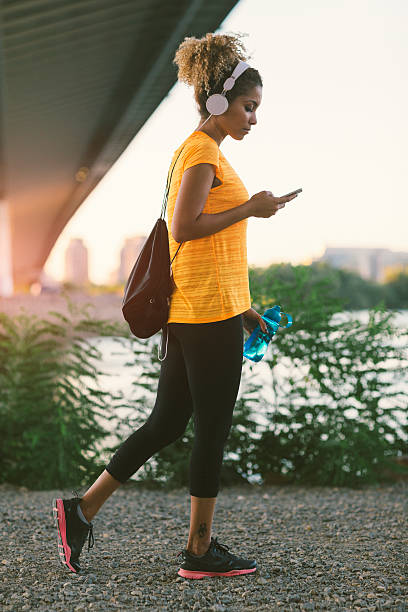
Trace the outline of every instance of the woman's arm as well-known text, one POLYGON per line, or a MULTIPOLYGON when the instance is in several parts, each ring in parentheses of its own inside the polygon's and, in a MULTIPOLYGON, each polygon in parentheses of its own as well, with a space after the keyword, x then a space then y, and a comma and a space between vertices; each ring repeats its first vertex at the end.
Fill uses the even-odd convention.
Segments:
POLYGON ((208 163, 201 163, 187 169, 183 174, 175 205, 172 221, 171 232, 176 242, 184 242, 213 234, 231 225, 251 216, 249 201, 221 213, 209 214, 201 213, 204 207, 215 176, 215 167, 208 163))

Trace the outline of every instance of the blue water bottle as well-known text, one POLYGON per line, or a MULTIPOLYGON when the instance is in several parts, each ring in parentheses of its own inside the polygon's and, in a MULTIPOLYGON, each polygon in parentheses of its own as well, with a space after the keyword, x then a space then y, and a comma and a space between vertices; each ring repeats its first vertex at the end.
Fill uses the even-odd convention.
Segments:
POLYGON ((264 333, 258 323, 245 343, 243 353, 245 357, 255 362, 261 361, 267 349, 269 343, 279 327, 289 328, 292 324, 292 318, 289 314, 281 312, 279 304, 274 306, 274 307, 266 309, 262 317, 266 324, 268 331, 264 333), (288 322, 286 326, 280 325, 282 315, 286 315, 288 322))

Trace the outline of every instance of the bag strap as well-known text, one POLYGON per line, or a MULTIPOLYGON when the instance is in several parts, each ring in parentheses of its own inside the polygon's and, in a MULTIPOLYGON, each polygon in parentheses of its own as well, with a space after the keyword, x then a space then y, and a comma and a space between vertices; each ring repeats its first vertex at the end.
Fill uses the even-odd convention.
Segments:
POLYGON ((161 214, 160 216, 164 219, 165 212, 166 212, 168 196, 170 188, 171 180, 174 169, 177 162, 185 145, 184 145, 180 151, 173 165, 173 167, 170 175, 170 168, 167 179, 166 187, 163 199, 161 214))
MULTIPOLYGON (((172 170, 170 175, 170 168, 168 174, 166 187, 163 199, 162 208, 160 218, 165 219, 165 212, 166 212, 168 196, 171 182, 172 175, 176 164, 181 153, 185 145, 184 145, 181 150, 174 163, 172 170)), ((163 326, 162 331, 161 345, 159 348, 158 353, 158 357, 160 361, 164 361, 166 357, 167 353, 168 335, 168 328, 167 323, 163 326), (163 353, 164 336, 166 336, 166 343, 165 354, 163 358, 160 358, 160 353, 163 353)), ((170 263, 170 268, 182 244, 180 243, 174 256, 170 263)))
MULTIPOLYGON (((185 145, 184 145, 180 151, 173 165, 173 167, 170 175, 170 168, 168 174, 166 187, 163 199, 162 208, 160 218, 164 219, 165 214, 167 206, 168 196, 170 188, 171 180, 175 166, 178 160, 185 145)), ((170 265, 172 264, 180 248, 183 243, 180 243, 174 256, 172 260, 171 261, 170 265)))

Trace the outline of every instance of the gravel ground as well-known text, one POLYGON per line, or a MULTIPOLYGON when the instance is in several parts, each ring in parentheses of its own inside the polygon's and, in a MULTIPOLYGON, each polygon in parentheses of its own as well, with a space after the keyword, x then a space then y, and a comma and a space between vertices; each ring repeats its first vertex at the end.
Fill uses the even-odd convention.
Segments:
POLYGON ((0 610, 60 610, 82 612, 89 610, 225 611, 296 610, 408 610, 407 559, 408 531, 407 527, 408 483, 398 482, 391 485, 359 489, 289 486, 257 486, 222 488, 217 498, 212 535, 230 547, 231 552, 257 559, 258 572, 244 576, 209 578, 195 581, 178 577, 177 572, 182 558, 175 555, 186 546, 188 532, 190 500, 187 488, 169 492, 147 489, 136 483, 123 486, 108 501, 94 520, 95 547, 88 552, 85 544, 81 559, 84 571, 80 576, 69 572, 59 563, 51 506, 52 496, 72 497, 71 491, 32 492, 25 489, 6 486, 0 487, 0 610))

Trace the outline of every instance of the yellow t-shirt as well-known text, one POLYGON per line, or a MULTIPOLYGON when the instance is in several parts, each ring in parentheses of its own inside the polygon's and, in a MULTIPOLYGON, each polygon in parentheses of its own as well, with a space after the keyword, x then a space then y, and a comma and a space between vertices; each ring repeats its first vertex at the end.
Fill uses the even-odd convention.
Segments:
MULTIPOLYGON (((246 235, 248 218, 222 229, 214 234, 182 243, 172 264, 174 287, 171 297, 168 322, 202 323, 220 321, 244 312, 251 307, 248 272, 246 235)), ((195 131, 186 139, 174 153, 170 169, 184 145, 173 172, 168 198, 167 213, 170 259, 172 260, 180 243, 176 242, 171 233, 171 226, 175 203, 183 173, 187 168, 202 163, 212 163, 216 168, 216 177, 222 182, 218 186, 211 188, 202 213, 213 214, 224 211, 244 203, 250 198, 244 185, 219 148, 215 140, 202 131, 195 131)))

